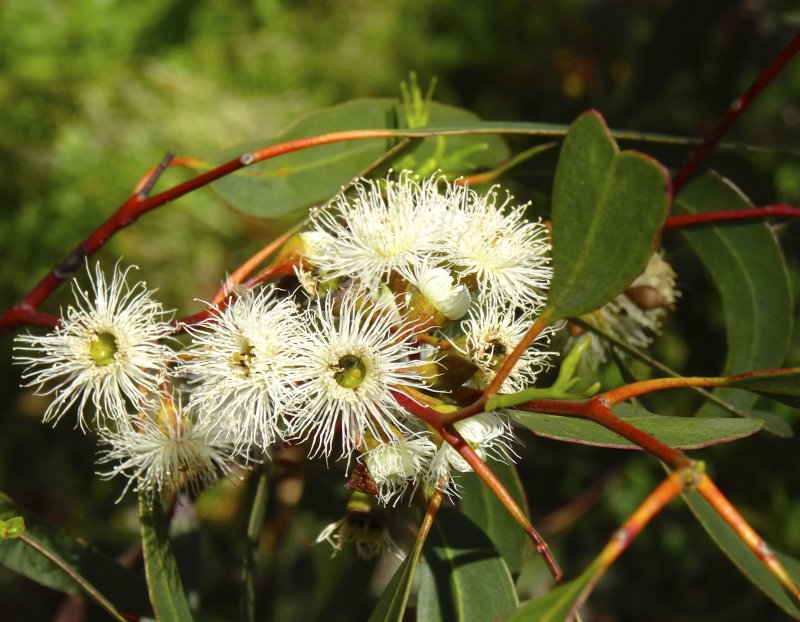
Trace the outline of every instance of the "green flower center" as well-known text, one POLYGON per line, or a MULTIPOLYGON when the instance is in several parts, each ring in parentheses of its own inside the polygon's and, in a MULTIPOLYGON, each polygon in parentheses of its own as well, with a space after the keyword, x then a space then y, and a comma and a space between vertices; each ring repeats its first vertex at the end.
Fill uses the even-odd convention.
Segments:
POLYGON ((106 332, 100 332, 90 344, 90 355, 94 363, 98 366, 105 366, 110 364, 115 361, 115 356, 118 350, 116 338, 113 334, 106 332))
POLYGON ((251 367, 255 357, 254 346, 248 342, 245 341, 240 344, 239 351, 233 353, 232 358, 233 363, 238 366, 243 368, 248 371, 251 367))
POLYGON ((339 386, 349 389, 354 389, 361 385, 365 378, 367 369, 361 358, 354 355, 345 355, 339 358, 338 364, 332 368, 335 369, 334 378, 339 386))

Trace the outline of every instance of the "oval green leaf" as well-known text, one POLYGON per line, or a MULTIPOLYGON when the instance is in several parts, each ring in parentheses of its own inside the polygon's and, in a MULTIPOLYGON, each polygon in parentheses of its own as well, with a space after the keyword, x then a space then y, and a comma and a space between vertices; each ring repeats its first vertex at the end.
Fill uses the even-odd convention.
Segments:
MULTIPOLYGON (((512 574, 518 574, 523 560, 530 552, 530 540, 499 500, 473 471, 460 476, 458 480, 461 498, 459 505, 462 513, 478 525, 490 539, 505 561, 512 574)), ((527 515, 528 505, 520 478, 514 465, 491 460, 490 465, 493 472, 509 492, 517 504, 527 515)))
POLYGON ((146 587, 142 579, 92 547, 22 510, 5 494, 0 493, 0 519, 24 518, 25 530, 17 539, 0 542, 0 564, 40 584, 64 593, 78 595, 85 591, 112 615, 124 620, 119 611, 136 617, 151 616, 152 612, 147 596, 146 587), (101 600, 96 599, 96 595, 101 595, 101 600))
POLYGON ((186 598, 169 538, 167 521, 159 498, 149 498, 144 495, 139 496, 139 511, 141 527, 142 544, 147 582, 151 602, 155 611, 157 619, 179 622, 191 622, 192 616, 186 598))
MULTIPOLYGON (((433 168, 445 168, 443 164, 459 162, 459 154, 463 154, 463 169, 454 172, 467 172, 476 168, 492 168, 507 160, 510 154, 503 140, 496 135, 463 135, 419 139, 407 149, 402 148, 409 141, 402 139, 370 139, 341 142, 293 152, 268 161, 261 162, 214 182, 211 187, 222 200, 239 210, 255 216, 275 218, 309 206, 325 202, 353 179, 368 172, 396 154, 404 153, 408 165, 422 165, 434 158, 438 159, 433 168)), ((397 100, 389 99, 360 99, 315 112, 301 119, 281 134, 265 140, 249 142, 226 151, 218 160, 225 161, 252 150, 300 138, 348 130, 389 129, 399 128, 404 110, 397 100)), ((478 117, 468 111, 432 102, 428 122, 456 127, 479 123, 478 117)))
MULTIPOLYGON (((800 607, 750 549, 742 541, 729 525, 721 518, 710 504, 698 492, 686 492, 682 497, 693 513, 716 544, 731 561, 748 579, 785 612, 794 619, 800 619, 800 607)), ((796 584, 800 584, 800 561, 773 550, 796 584)))
MULTIPOLYGON (((722 303, 728 347, 723 375, 731 375, 758 369, 776 368, 781 366, 792 334, 793 306, 786 265, 777 241, 764 222, 686 228, 682 233, 702 263, 718 290, 722 303)), ((732 183, 710 171, 691 182, 676 198, 676 213, 694 213, 747 208, 753 205, 732 183)), ((747 409, 755 403, 758 396, 724 388, 715 390, 714 394, 740 409, 747 409)), ((697 413, 702 416, 720 416, 723 412, 717 405, 707 403, 697 413)))
POLYGON ((514 611, 518 604, 513 582, 508 568, 492 542, 482 529, 463 514, 450 508, 441 508, 424 551, 424 556, 429 572, 422 574, 417 609, 418 619, 433 622, 441 621, 480 622, 498 619, 514 611))
POLYGON ((580 116, 571 126, 562 146, 555 175, 552 200, 553 258, 554 275, 548 298, 546 314, 555 319, 581 315, 597 309, 623 291, 643 269, 654 250, 657 236, 669 210, 670 200, 670 183, 666 169, 650 157, 633 151, 620 152, 601 116, 594 110, 580 116))
MULTIPOLYGON (((612 408, 615 414, 637 428, 653 436, 665 444, 676 449, 697 449, 737 440, 751 435, 762 429, 764 422, 758 419, 710 418, 694 418, 657 415, 630 404, 618 404, 612 408)), ((517 410, 511 410, 514 422, 526 428, 538 436, 571 443, 618 449, 639 450, 638 446, 592 421, 553 415, 540 414, 517 410)))

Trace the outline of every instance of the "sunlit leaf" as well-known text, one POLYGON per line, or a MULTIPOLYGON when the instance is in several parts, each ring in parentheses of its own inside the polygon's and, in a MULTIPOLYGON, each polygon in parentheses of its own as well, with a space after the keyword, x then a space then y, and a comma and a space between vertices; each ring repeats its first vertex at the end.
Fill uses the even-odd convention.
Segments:
POLYGON ((22 517, 25 523, 25 541, 19 539, 0 541, 0 563, 11 570, 50 588, 69 594, 78 595, 85 589, 54 562, 28 543, 50 552, 71 569, 74 575, 108 599, 118 611, 143 616, 152 615, 144 581, 139 577, 87 544, 44 522, 16 506, 10 498, 0 492, 0 519, 6 520, 13 517, 22 517))
MULTIPOLYGON (((354 178, 365 173, 381 163, 394 147, 401 144, 404 138, 345 141, 294 152, 256 164, 213 183, 211 187, 224 200, 235 208, 252 215, 273 218, 326 201, 354 178)), ((360 99, 315 112, 305 117, 277 136, 240 145, 228 150, 217 159, 222 162, 255 149, 300 138, 354 129, 391 129, 401 127, 403 108, 395 99, 360 99)), ((502 139, 493 135, 462 135, 419 139, 404 151, 407 165, 426 166, 435 159, 430 172, 440 168, 449 173, 446 164, 459 164, 458 153, 465 154, 463 168, 452 172, 465 173, 478 168, 489 168, 497 166, 509 158, 509 151, 502 139)), ((463 126, 479 122, 478 117, 468 111, 432 102, 429 123, 463 126)))
POLYGON ((488 620, 495 620, 514 611, 517 605, 517 598, 509 569, 489 538, 479 527, 463 514, 449 508, 442 508, 423 552, 430 572, 425 574, 421 582, 417 608, 418 619, 432 622, 441 621, 482 622, 488 620))
POLYGON ((670 202, 669 179, 666 170, 658 163, 646 155, 631 151, 620 152, 601 116, 592 110, 580 116, 571 126, 562 146, 554 181, 552 204, 552 226, 554 275, 548 298, 548 314, 555 318, 576 316, 595 310, 613 298, 632 282, 645 266, 654 250, 656 238, 667 214, 670 202))
MULTIPOLYGON (((714 282, 722 301, 728 347, 723 375, 731 375, 756 369, 767 369, 781 367, 792 332, 793 304, 784 258, 777 242, 764 222, 743 223, 688 228, 682 232, 714 282)), ((752 203, 729 181, 710 171, 694 180, 676 198, 676 213, 691 213, 748 208, 752 203)), ((717 389, 714 393, 741 410, 751 407, 757 399, 755 395, 729 389, 717 389)), ((706 403, 698 413, 704 416, 718 416, 723 412, 718 406, 706 403)))
MULTIPOLYGON (((687 492, 682 495, 688 506, 709 534, 712 539, 745 576, 785 612, 795 619, 800 619, 800 606, 761 562, 755 554, 751 551, 705 499, 698 492, 687 492)), ((796 583, 800 585, 800 561, 779 553, 775 552, 778 559, 784 566, 796 583)))
MULTIPOLYGON (((519 573, 522 562, 529 549, 529 539, 507 510, 487 486, 473 471, 459 476, 458 481, 460 488, 460 510, 468 517, 490 538, 513 574, 519 573)), ((527 500, 515 466, 501 462, 491 461, 489 465, 493 472, 504 485, 520 508, 527 514, 527 500)))
POLYGON ((139 510, 143 551, 147 581, 151 601, 158 619, 180 622, 191 622, 192 616, 186 598, 169 538, 167 521, 159 498, 151 499, 141 494, 139 501, 139 510))
MULTIPOLYGON (((615 414, 640 430, 653 436, 668 446, 678 449, 696 449, 733 441, 749 436, 759 431, 764 425, 763 421, 755 419, 713 418, 693 418, 655 415, 641 408, 628 404, 618 404, 612 409, 615 414)), ((578 444, 620 449, 640 449, 636 445, 594 422, 580 419, 512 410, 514 422, 526 428, 538 436, 578 444)))

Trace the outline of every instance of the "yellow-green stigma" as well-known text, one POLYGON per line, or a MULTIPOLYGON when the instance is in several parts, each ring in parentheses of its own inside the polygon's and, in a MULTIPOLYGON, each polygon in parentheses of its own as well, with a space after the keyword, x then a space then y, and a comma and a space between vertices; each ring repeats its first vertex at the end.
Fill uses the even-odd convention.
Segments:
POLYGON ((339 358, 338 364, 335 368, 334 378, 339 386, 349 389, 355 389, 362 383, 365 378, 367 370, 361 358, 354 355, 346 355, 339 358))
POLYGON ((238 352, 234 352, 232 356, 232 360, 234 364, 245 369, 248 373, 252 363, 252 362, 255 357, 254 348, 249 342, 242 342, 238 352))
POLYGON ((105 366, 114 362, 117 351, 117 341, 113 334, 106 332, 100 332, 90 344, 90 355, 94 363, 98 366, 105 366))

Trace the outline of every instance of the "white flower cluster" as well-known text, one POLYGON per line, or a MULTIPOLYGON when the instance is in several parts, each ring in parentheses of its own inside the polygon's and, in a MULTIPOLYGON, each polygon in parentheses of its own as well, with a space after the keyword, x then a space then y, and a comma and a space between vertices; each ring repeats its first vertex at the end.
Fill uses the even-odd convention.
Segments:
MULTIPOLYGON (((282 291, 271 285, 232 297, 201 322, 185 327, 192 341, 180 351, 170 336, 178 330, 144 284, 127 285, 128 272, 116 268, 109 283, 97 266, 89 292, 74 286, 77 304, 67 309, 58 328, 47 336, 20 335, 16 361, 26 366, 23 376, 26 384, 54 397, 44 417, 55 422, 76 406, 81 429, 96 430, 104 446, 99 462, 111 465, 105 476, 121 475, 138 491, 198 490, 229 470, 231 463, 262 460, 275 442, 307 443, 310 457, 355 459, 368 473, 380 504, 396 503, 408 489, 453 491, 452 473, 471 470, 468 464, 427 425, 399 405, 399 393, 430 405, 453 408, 448 390, 463 385, 484 389, 535 318, 550 282, 549 245, 544 225, 524 219, 525 205, 513 206, 510 196, 500 201, 494 188, 484 195, 436 176, 420 181, 403 172, 395 179, 358 182, 351 198, 341 194, 329 207, 313 211, 309 229, 301 235, 295 268, 305 293, 282 291)), ((511 458, 512 429, 501 414, 482 414, 455 424, 457 429, 481 457, 511 458)), ((510 392, 531 385, 547 363, 548 331, 522 356, 501 388, 510 392)))

